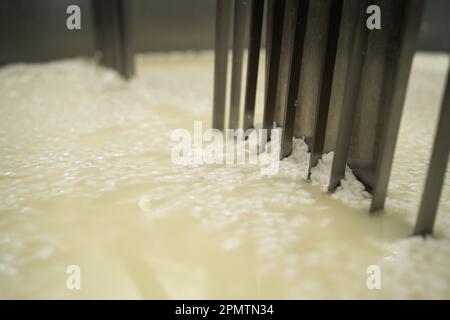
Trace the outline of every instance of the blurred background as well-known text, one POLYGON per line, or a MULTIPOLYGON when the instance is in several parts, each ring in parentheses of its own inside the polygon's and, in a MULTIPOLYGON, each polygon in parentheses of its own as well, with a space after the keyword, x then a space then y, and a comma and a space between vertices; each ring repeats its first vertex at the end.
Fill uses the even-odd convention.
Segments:
MULTIPOLYGON (((0 65, 16 62, 39 62, 70 57, 93 55, 95 49, 90 0, 0 0, 0 36, 1 40, 0 65), (73 3, 80 6, 82 15, 81 20, 82 30, 67 30, 66 25, 66 8, 73 3)), ((132 15, 135 49, 138 52, 187 50, 205 50, 213 48, 214 40, 215 0, 130 0, 132 4, 132 15)), ((419 41, 419 50, 428 51, 439 51, 450 52, 450 29, 446 26, 450 9, 450 0, 427 0, 419 41)))

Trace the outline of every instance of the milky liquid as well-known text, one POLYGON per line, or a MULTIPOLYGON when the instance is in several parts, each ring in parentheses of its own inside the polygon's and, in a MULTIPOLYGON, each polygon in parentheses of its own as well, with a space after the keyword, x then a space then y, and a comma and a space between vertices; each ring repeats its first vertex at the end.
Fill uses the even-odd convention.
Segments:
MULTIPOLYGON (((304 178, 308 155, 302 140, 296 141, 294 156, 281 162, 278 176, 262 176, 258 167, 248 165, 227 167, 222 165, 176 166, 171 162, 171 131, 177 128, 193 129, 194 119, 210 124, 212 95, 213 55, 209 52, 202 54, 143 55, 138 58, 138 77, 127 84, 111 71, 96 67, 94 63, 80 59, 35 65, 11 65, 0 70, 0 298, 363 298, 450 298, 450 178, 447 174, 434 239, 410 238, 425 175, 448 61, 444 56, 420 55, 416 58, 395 159, 386 212, 380 216, 370 216, 367 212, 369 197, 349 171, 343 187, 333 196, 321 191, 321 184, 329 169, 331 155, 326 155, 308 183, 304 178), (369 290, 366 284, 369 265, 381 266, 382 290, 369 290), (81 269, 81 290, 69 290, 66 285, 68 265, 78 265, 81 269)), ((258 96, 257 118, 261 115, 262 96, 258 96)))

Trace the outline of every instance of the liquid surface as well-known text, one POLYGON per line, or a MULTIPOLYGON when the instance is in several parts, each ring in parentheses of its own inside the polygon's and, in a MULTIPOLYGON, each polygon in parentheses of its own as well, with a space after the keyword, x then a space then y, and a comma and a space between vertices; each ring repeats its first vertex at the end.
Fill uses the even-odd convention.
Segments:
MULTIPOLYGON (((302 298, 450 298, 450 174, 446 177, 434 239, 410 238, 427 168, 448 60, 445 56, 420 54, 416 56, 396 152, 386 209, 382 216, 368 216, 369 197, 350 173, 343 188, 332 196, 321 191, 321 180, 329 170, 330 155, 325 156, 313 176, 313 183, 305 181, 308 152, 301 140, 296 141, 295 155, 281 162, 279 175, 262 177, 259 167, 211 165, 178 167, 171 162, 171 131, 178 128, 193 130, 194 119, 210 124, 213 74, 213 54, 144 55, 138 58, 138 76, 127 84, 113 72, 96 66, 93 62, 79 59, 34 65, 13 65, 0 68, 0 298, 302 298), (369 265, 379 265, 381 272, 381 290, 369 290, 366 284, 369 265), (69 290, 66 284, 70 264, 81 267, 81 290, 69 290)), ((262 96, 258 96, 257 117, 261 117, 262 96)))

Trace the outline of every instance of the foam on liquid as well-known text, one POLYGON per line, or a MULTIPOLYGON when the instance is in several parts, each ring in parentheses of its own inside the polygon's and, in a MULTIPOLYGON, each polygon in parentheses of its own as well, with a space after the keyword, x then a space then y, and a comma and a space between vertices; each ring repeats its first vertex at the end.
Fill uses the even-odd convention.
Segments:
MULTIPOLYGON (((450 298, 450 174, 446 178, 434 239, 409 238, 423 186, 448 61, 446 57, 420 54, 416 57, 392 173, 386 212, 381 216, 369 216, 367 209, 370 197, 348 169, 343 185, 333 196, 321 191, 329 173, 332 154, 326 155, 314 171, 311 183, 306 181, 307 149, 302 140, 295 140, 293 155, 281 163, 280 173, 275 176, 261 176, 259 168, 252 166, 174 166, 170 160, 170 132, 178 127, 192 130, 194 120, 211 121, 213 58, 210 52, 202 54, 145 55, 138 58, 138 78, 126 83, 111 71, 96 66, 93 62, 80 59, 33 65, 10 65, 0 70, 0 298, 450 298), (66 267, 75 264, 82 268, 82 289, 74 292, 66 288, 66 267), (377 264, 382 269, 382 290, 371 291, 366 288, 367 266, 377 264)), ((261 115, 262 96, 258 96, 257 117, 261 115)))

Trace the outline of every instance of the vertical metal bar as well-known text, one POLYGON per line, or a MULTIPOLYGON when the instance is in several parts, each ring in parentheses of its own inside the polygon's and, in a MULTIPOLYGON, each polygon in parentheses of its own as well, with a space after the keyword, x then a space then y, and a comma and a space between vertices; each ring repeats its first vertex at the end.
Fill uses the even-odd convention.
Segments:
MULTIPOLYGON (((383 93, 385 90, 385 79, 391 71, 386 68, 387 54, 389 50, 389 39, 398 34, 398 26, 401 19, 401 1, 376 0, 370 4, 375 4, 379 6, 381 11, 381 29, 368 30, 367 44, 364 50, 366 51, 361 79, 359 85, 359 93, 355 110, 353 114, 353 125, 349 148, 347 156, 347 163, 351 168, 356 177, 362 182, 368 191, 373 190, 376 160, 380 147, 381 133, 384 129, 386 122, 383 118, 386 109, 382 102, 383 93)), ((361 24, 365 25, 368 14, 361 24)))
POLYGON ((383 84, 384 88, 381 104, 386 108, 385 121, 386 125, 382 131, 381 144, 377 159, 374 185, 372 191, 373 195, 370 212, 374 212, 383 209, 385 201, 395 148, 406 92, 411 67, 421 22, 422 13, 424 4, 424 0, 402 0, 402 15, 395 20, 399 19, 399 31, 394 30, 389 38, 385 75, 383 84))
MULTIPOLYGON (((324 153, 334 151, 336 144, 337 131, 342 108, 346 78, 349 64, 355 33, 355 25, 354 27, 355 18, 358 13, 358 8, 360 0, 344 0, 343 3, 341 21, 338 40, 338 44, 334 70, 333 81, 331 92, 330 103, 325 140, 324 153)), ((296 129, 298 129, 298 121, 299 115, 297 115, 296 124, 296 129)), ((294 135, 298 136, 298 131, 296 130, 294 135)))
POLYGON ((254 117, 256 93, 257 85, 259 62, 261 43, 262 26, 264 9, 264 0, 251 0, 250 24, 249 39, 248 58, 247 71, 246 88, 244 110, 244 121, 243 125, 244 131, 254 127, 254 117))
POLYGON ((292 141, 294 130, 295 114, 298 103, 297 102, 299 84, 304 50, 309 3, 309 0, 287 0, 286 5, 286 16, 293 15, 293 26, 288 23, 291 18, 286 18, 283 34, 291 38, 286 40, 293 42, 286 55, 283 59, 287 59, 287 88, 285 102, 283 109, 282 127, 281 158, 289 156, 292 151, 292 141))
POLYGON ((339 184, 341 179, 345 178, 345 171, 347 158, 353 125, 353 115, 356 108, 358 97, 360 80, 361 80, 368 32, 364 22, 365 15, 366 1, 354 0, 349 0, 356 2, 356 14, 347 16, 353 17, 351 23, 354 34, 354 40, 350 55, 348 62, 348 66, 344 90, 344 94, 341 114, 338 127, 336 143, 330 178, 329 191, 333 191, 339 184))
MULTIPOLYGON (((273 24, 273 10, 275 3, 274 5, 275 0, 266 0, 265 31, 265 78, 264 93, 268 92, 267 91, 268 85, 268 78, 270 63, 270 54, 271 50, 270 49, 272 36, 273 24)), ((265 94, 264 98, 265 100, 266 96, 265 94)))
MULTIPOLYGON (((268 18, 272 18, 267 23, 268 29, 268 36, 266 46, 266 52, 268 52, 268 69, 266 75, 267 82, 265 96, 265 102, 263 118, 263 129, 271 129, 274 121, 277 92, 281 45, 282 31, 284 18, 285 0, 269 1, 270 6, 268 9, 268 18)), ((270 138, 269 133, 268 134, 268 138, 270 138)))
POLYGON ((305 40, 308 45, 304 47, 302 67, 302 73, 300 78, 298 100, 298 109, 295 116, 295 122, 294 135, 297 137, 303 137, 310 150, 313 133, 315 120, 319 103, 321 84, 325 60, 330 16, 331 8, 333 0, 315 0, 310 2, 307 20, 308 18, 305 40))
POLYGON ((123 0, 93 0, 94 22, 95 27, 96 43, 98 49, 101 53, 100 63, 105 66, 114 69, 127 79, 133 76, 134 72, 134 63, 130 14, 130 2, 123 0))
POLYGON ((297 20, 297 3, 287 0, 286 0, 282 30, 281 45, 279 63, 277 86, 275 103, 274 120, 278 127, 284 127, 284 116, 286 104, 290 69, 292 57, 292 52, 294 45, 294 36, 297 20))
POLYGON ((442 103, 439 119, 435 136, 433 148, 427 176, 423 194, 414 231, 414 235, 420 235, 424 236, 432 233, 444 181, 449 158, 450 144, 450 71, 447 77, 447 82, 442 103))
POLYGON ((242 70, 246 31, 247 4, 248 0, 235 0, 234 16, 233 33, 232 64, 231 87, 230 110, 228 128, 233 129, 239 128, 240 105, 240 101, 242 82, 242 70))
POLYGON ((328 116, 330 105, 336 58, 338 47, 338 43, 341 21, 343 5, 343 0, 334 0, 332 3, 329 21, 327 38, 326 53, 320 87, 320 97, 315 117, 315 121, 313 133, 310 160, 309 164, 308 177, 309 179, 311 173, 311 169, 317 165, 319 160, 324 152, 328 116))
POLYGON ((132 31, 131 18, 131 1, 123 0, 119 0, 118 2, 119 24, 121 56, 121 68, 120 73, 127 79, 131 78, 135 74, 134 53, 134 47, 132 31))
POLYGON ((94 17, 95 35, 96 48, 100 53, 100 64, 109 68, 117 68, 118 62, 116 59, 118 56, 118 46, 119 40, 116 34, 112 28, 112 21, 116 21, 115 15, 114 4, 115 3, 103 0, 92 0, 93 12, 94 17))
POLYGON ((349 57, 354 39, 354 31, 353 22, 355 19, 354 15, 357 14, 356 9, 359 5, 353 0, 343 0, 342 8, 341 21, 339 28, 338 44, 337 47, 333 78, 333 82, 331 90, 330 105, 328 112, 327 128, 325 134, 325 144, 323 153, 334 151, 336 144, 337 131, 342 108, 345 84, 349 62, 349 57))
POLYGON ((226 96, 227 76, 229 42, 230 22, 231 6, 232 2, 229 0, 216 0, 216 15, 215 38, 215 55, 213 101, 213 114, 212 127, 216 129, 222 130, 224 129, 225 107, 226 96))

